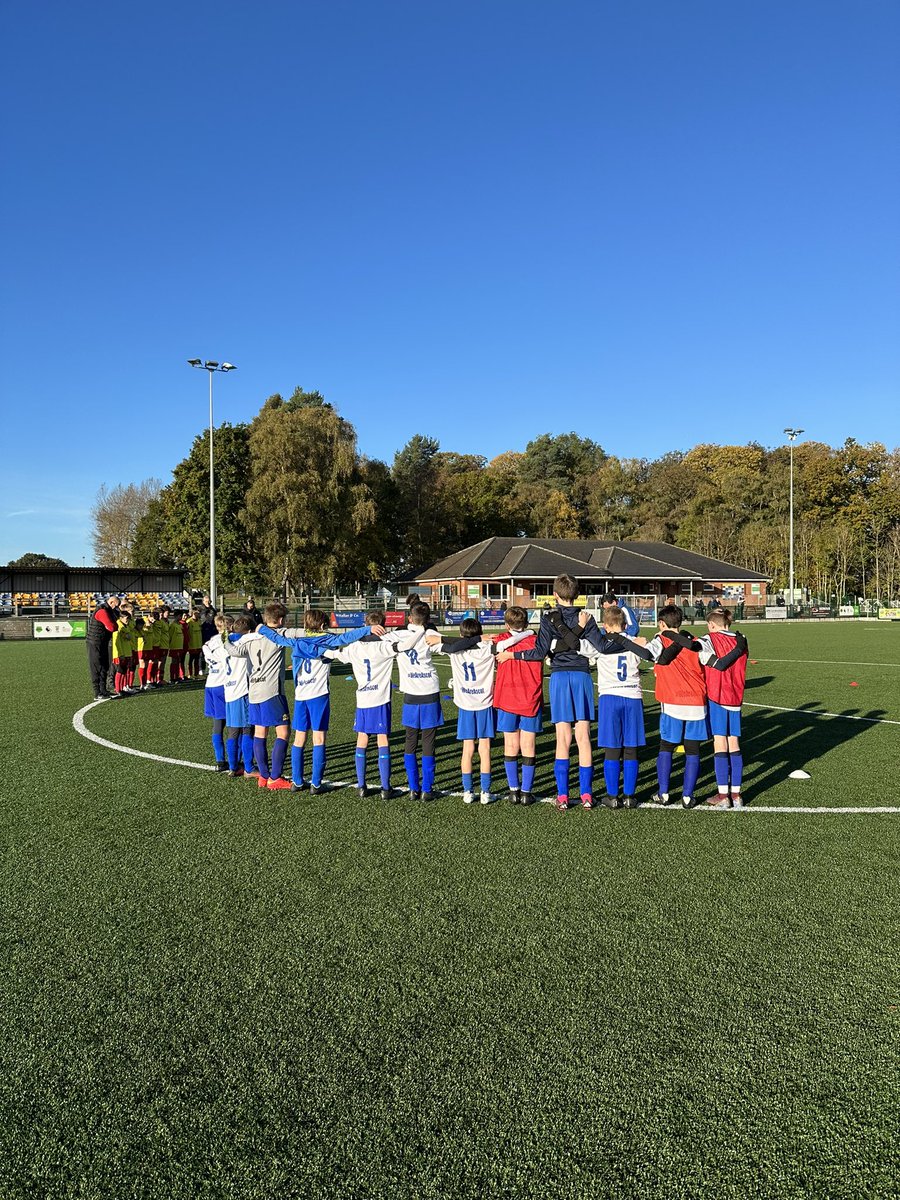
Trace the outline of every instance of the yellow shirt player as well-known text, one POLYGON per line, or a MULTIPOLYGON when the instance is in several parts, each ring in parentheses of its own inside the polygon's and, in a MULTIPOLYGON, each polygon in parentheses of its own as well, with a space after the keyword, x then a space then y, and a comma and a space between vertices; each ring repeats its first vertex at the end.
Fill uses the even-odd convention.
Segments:
POLYGON ((132 692, 131 681, 133 677, 132 666, 132 657, 134 645, 133 630, 129 613, 123 613, 112 636, 112 655, 115 666, 115 688, 114 697, 119 698, 132 692))
POLYGON ((199 677, 201 669, 201 649, 203 641, 199 610, 194 610, 189 616, 186 622, 188 637, 187 649, 188 659, 186 675, 191 678, 199 677))
POLYGON ((134 648, 137 658, 138 690, 147 690, 149 683, 149 673, 152 656, 153 628, 152 620, 139 617, 135 620, 133 632, 134 638, 134 648))

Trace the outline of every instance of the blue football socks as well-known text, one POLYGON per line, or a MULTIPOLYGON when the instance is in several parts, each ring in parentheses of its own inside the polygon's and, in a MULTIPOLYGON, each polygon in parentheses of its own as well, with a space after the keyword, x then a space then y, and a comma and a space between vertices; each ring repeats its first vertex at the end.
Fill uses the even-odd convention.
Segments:
POLYGON ((480 784, 482 793, 490 793, 491 787, 491 774, 482 772, 480 775, 480 784))
POLYGON ((594 770, 593 765, 587 766, 583 766, 579 765, 579 795, 591 795, 593 787, 593 780, 594 770))
POLYGON ((360 789, 366 788, 366 749, 357 747, 355 754, 355 759, 357 780, 357 784, 360 789))
POLYGON ((217 763, 225 761, 225 749, 223 735, 218 733, 213 733, 211 738, 215 759, 217 763))
POLYGON ((436 763, 435 756, 431 755, 429 756, 423 755, 422 760, 422 789, 423 793, 432 793, 434 789, 434 785, 436 769, 436 763))
POLYGON ((519 787, 519 776, 518 761, 517 757, 504 756, 504 764, 508 786, 511 791, 516 791, 519 787))
POLYGON ((326 763, 326 744, 318 745, 314 744, 312 750, 312 770, 311 783, 313 787, 320 787, 323 781, 326 763))
POLYGON ((739 793, 741 789, 743 769, 743 757, 741 752, 738 751, 730 754, 730 777, 731 787, 733 791, 739 793))
POLYGON ((729 782, 729 756, 727 752, 714 752, 714 764, 715 776, 718 789, 721 793, 727 793, 729 782))
POLYGON ((669 791, 672 765, 672 751, 660 750, 657 759, 657 769, 658 791, 661 796, 667 795, 669 791))
POLYGON ((379 748, 378 759, 379 774, 382 790, 389 790, 391 777, 391 759, 389 747, 379 748))
POLYGON ((462 772, 462 787, 464 792, 469 793, 473 792, 473 773, 469 772, 470 773, 462 772))
POLYGON ((631 797, 635 795, 638 780, 639 764, 637 759, 625 759, 623 762, 623 794, 627 797, 631 797))
POLYGON ((415 753, 404 753, 404 761, 409 789, 412 792, 419 792, 419 773, 418 758, 415 753))
POLYGON ((619 792, 620 773, 621 763, 619 759, 605 759, 603 766, 604 781, 607 793, 611 797, 616 797, 619 792))
POLYGON ((238 749, 237 738, 228 738, 225 744, 225 748, 228 764, 230 771, 236 771, 238 764, 238 749))
POLYGON ((536 769, 535 758, 530 758, 522 757, 522 792, 531 793, 533 789, 534 779, 536 769))
POLYGON ((292 776, 292 780, 295 786, 301 786, 304 782, 304 748, 294 745, 291 750, 292 776))
POLYGON ((252 734, 242 734, 241 739, 242 755, 245 772, 250 773, 254 767, 254 739, 252 734))
POLYGON ((285 738, 276 737, 272 748, 271 771, 272 778, 277 779, 281 778, 287 751, 287 742, 285 738))
POLYGON ((684 797, 693 797, 700 770, 700 755, 686 755, 684 768, 683 793, 684 797))
POLYGON ((568 779, 569 775, 569 762, 568 758, 564 759, 554 759, 554 773, 558 795, 567 797, 569 785, 568 779))
POLYGON ((258 772, 263 779, 269 779, 269 767, 266 737, 260 738, 254 737, 253 741, 254 749, 254 755, 258 772))

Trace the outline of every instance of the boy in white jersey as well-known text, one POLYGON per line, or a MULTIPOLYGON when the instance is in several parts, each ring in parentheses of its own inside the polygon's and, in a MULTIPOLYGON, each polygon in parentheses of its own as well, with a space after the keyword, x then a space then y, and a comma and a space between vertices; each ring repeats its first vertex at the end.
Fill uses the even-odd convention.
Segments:
MULTIPOLYGON (((580 651, 596 664, 598 685, 598 745, 604 752, 604 777, 606 793, 601 802, 607 807, 618 808, 621 776, 624 803, 627 808, 637 808, 638 748, 646 744, 644 725, 642 692, 638 667, 640 658, 650 660, 652 656, 645 648, 645 638, 631 641, 623 636, 628 621, 622 608, 612 605, 604 608, 602 617, 603 627, 609 642, 616 650, 611 653, 600 653, 591 643, 583 642, 580 651)), ((583 807, 591 807, 584 800, 583 807)))
MULTIPOLYGON (((355 756, 358 791, 363 798, 367 795, 366 776, 366 758, 370 735, 375 735, 378 748, 378 763, 382 800, 392 797, 389 739, 391 724, 391 681, 393 661, 397 654, 402 634, 382 638, 385 613, 379 609, 366 613, 367 636, 344 649, 326 652, 326 656, 350 665, 357 683, 355 731, 358 735, 355 756)), ((407 649, 411 645, 406 638, 407 649)))
POLYGON ((272 628, 262 624, 257 629, 257 633, 278 645, 291 648, 295 695, 293 723, 295 733, 292 751, 292 790, 296 792, 305 788, 305 748, 308 732, 312 732, 312 768, 310 791, 312 795, 322 794, 326 761, 326 737, 330 721, 330 661, 324 657, 325 650, 341 648, 362 638, 370 631, 363 627, 338 634, 325 633, 329 618, 323 610, 310 609, 305 614, 303 631, 297 628, 272 628))
MULTIPOLYGON (((235 643, 225 643, 225 653, 231 657, 248 658, 250 667, 249 684, 249 723, 253 725, 254 756, 258 773, 258 787, 273 790, 290 789, 291 784, 282 775, 286 754, 289 725, 288 709, 284 691, 284 656, 282 647, 268 642, 256 633, 246 634, 235 643), (274 726, 276 731, 270 766, 267 741, 268 729, 274 726)), ((264 624, 271 627, 281 627, 287 610, 281 602, 272 602, 264 609, 264 624)))
POLYGON ((215 621, 217 634, 203 646, 203 655, 206 662, 207 674, 204 691, 204 715, 212 720, 213 724, 211 737, 217 771, 223 772, 228 769, 225 757, 224 739, 225 719, 225 698, 224 691, 226 651, 223 639, 227 632, 227 622, 224 616, 218 615, 215 621))
POLYGON ((435 748, 436 730, 444 724, 438 676, 431 657, 431 649, 424 637, 426 629, 433 629, 430 606, 422 601, 416 601, 409 606, 408 624, 399 643, 398 665, 400 686, 403 696, 402 721, 405 731, 404 763, 407 775, 410 799, 432 800, 435 775, 435 748), (422 743, 421 776, 419 770, 418 749, 420 734, 422 743))
POLYGON ((491 741, 495 732, 495 719, 493 705, 493 690, 496 644, 483 641, 481 622, 467 617, 460 625, 460 638, 447 642, 429 637, 433 652, 451 655, 454 701, 458 709, 457 740, 462 741, 461 770, 464 802, 469 805, 475 801, 473 786, 473 763, 476 741, 478 746, 481 791, 480 800, 483 805, 492 804, 498 797, 491 795, 491 741))
MULTIPOLYGON (((249 659, 232 657, 224 654, 225 750, 231 779, 253 775, 253 731, 249 716, 249 659)), ((233 621, 228 640, 234 642, 253 631, 253 622, 244 616, 238 616, 233 621)))

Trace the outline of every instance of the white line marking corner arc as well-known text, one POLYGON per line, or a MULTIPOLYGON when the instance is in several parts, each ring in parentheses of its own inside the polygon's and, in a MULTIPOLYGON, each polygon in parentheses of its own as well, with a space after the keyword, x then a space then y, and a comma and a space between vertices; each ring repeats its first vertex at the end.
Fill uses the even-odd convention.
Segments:
POLYGON ((106 701, 98 700, 87 704, 73 715, 72 723, 74 728, 80 735, 93 742, 104 747, 134 756, 166 764, 175 765, 208 771, 215 771, 215 767, 209 764, 204 764, 158 755, 124 746, 99 736, 87 729, 84 720, 85 713, 106 701))

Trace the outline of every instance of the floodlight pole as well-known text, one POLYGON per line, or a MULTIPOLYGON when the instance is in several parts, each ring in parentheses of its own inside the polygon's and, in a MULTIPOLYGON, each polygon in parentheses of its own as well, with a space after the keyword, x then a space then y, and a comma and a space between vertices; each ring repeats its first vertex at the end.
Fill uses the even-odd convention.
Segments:
POLYGON ((193 367, 207 370, 209 378, 209 489, 210 529, 209 533, 210 557, 209 594, 214 609, 217 602, 215 564, 215 519, 214 496, 214 443, 213 394, 213 374, 218 371, 227 373, 235 368, 234 364, 209 361, 204 362, 199 359, 192 359, 187 362, 193 367))
POLYGON ((803 433, 803 429, 786 428, 784 432, 788 436, 790 445, 789 496, 789 593, 788 616, 790 617, 794 599, 794 499, 793 476, 793 456, 794 442, 799 435, 803 433))

